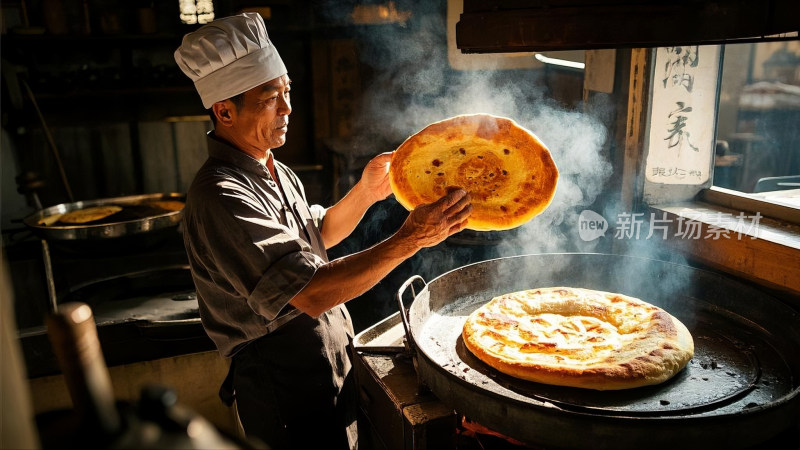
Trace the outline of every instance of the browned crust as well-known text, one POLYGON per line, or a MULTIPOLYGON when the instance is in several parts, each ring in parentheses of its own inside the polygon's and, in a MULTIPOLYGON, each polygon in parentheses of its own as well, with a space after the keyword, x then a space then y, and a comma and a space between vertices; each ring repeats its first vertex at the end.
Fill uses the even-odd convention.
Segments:
MULTIPOLYGON (((635 338, 602 361, 588 365, 568 364, 533 363, 529 361, 521 361, 486 348, 480 341, 480 336, 489 330, 477 320, 482 314, 486 314, 486 308, 491 302, 473 313, 465 323, 462 334, 466 347, 481 360, 499 371, 518 378, 546 384, 602 390, 615 390, 632 388, 664 382, 680 371, 693 356, 694 348, 692 337, 687 328, 677 319, 664 310, 631 297, 598 291, 559 287, 537 290, 541 292, 563 291, 564 301, 571 301, 587 292, 596 293, 610 302, 623 302, 626 309, 636 308, 647 315, 641 320, 643 328, 634 328, 628 331, 636 334, 635 338)), ((534 345, 531 349, 543 354, 551 354, 558 349, 548 348, 538 348, 534 345)), ((607 320, 613 320, 613 315, 607 311, 594 311, 607 320)), ((591 311, 581 311, 581 314, 591 314, 591 311)), ((567 309, 574 309, 571 304, 567 309)))
POLYGON ((458 116, 431 124, 405 141, 393 154, 389 176, 393 192, 398 201, 410 211, 421 204, 434 202, 453 188, 463 188, 471 194, 473 209, 467 228, 481 231, 510 229, 525 223, 546 209, 555 194, 558 177, 558 170, 548 150, 536 136, 510 119, 484 114, 458 116))
POLYGON ((84 208, 68 212, 60 216, 59 221, 68 224, 81 224, 100 220, 110 216, 122 210, 122 207, 115 205, 104 205, 102 206, 97 206, 84 208))
POLYGON ((179 211, 183 209, 185 205, 185 203, 181 201, 177 200, 158 200, 149 202, 149 204, 164 210, 169 211, 179 211))

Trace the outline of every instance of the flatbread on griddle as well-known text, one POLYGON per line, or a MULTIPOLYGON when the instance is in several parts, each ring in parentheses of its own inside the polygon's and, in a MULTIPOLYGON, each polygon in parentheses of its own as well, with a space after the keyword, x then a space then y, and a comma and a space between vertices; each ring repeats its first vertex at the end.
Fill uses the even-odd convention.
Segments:
POLYGON ((474 311, 468 318, 462 330, 463 343, 475 356, 496 370, 521 379, 547 384, 601 390, 619 390, 661 383, 671 378, 685 367, 694 354, 693 338, 684 324, 663 309, 636 298, 616 293, 569 287, 551 287, 515 292, 499 296, 474 311))
POLYGON ((69 224, 83 224, 104 219, 122 210, 122 207, 115 205, 103 205, 105 206, 100 206, 85 208, 68 212, 60 216, 58 220, 59 222, 69 224))
POLYGON ((147 202, 147 204, 162 209, 166 211, 179 211, 183 209, 185 205, 185 203, 181 201, 177 200, 157 200, 153 201, 147 202))
POLYGON ((454 188, 465 189, 471 196, 473 209, 466 228, 479 231, 502 230, 514 228, 525 223, 546 209, 554 196, 558 177, 558 170, 548 150, 536 136, 510 119, 484 114, 458 116, 432 124, 407 139, 393 154, 389 174, 392 190, 399 203, 411 210, 422 204, 434 202, 454 188))

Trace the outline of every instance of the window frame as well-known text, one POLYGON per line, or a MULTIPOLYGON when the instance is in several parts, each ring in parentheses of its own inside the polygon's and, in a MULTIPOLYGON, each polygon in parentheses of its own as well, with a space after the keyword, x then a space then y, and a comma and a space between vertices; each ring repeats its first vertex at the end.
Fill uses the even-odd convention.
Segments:
POLYGON ((709 164, 712 171, 708 182, 702 185, 672 185, 667 188, 660 188, 656 199, 649 195, 645 198, 645 163, 651 88, 653 80, 654 49, 646 48, 631 49, 627 107, 621 187, 621 206, 624 210, 642 212, 649 218, 651 212, 658 217, 666 217, 672 225, 665 240, 667 246, 680 252, 689 258, 738 277, 744 278, 793 297, 800 296, 800 210, 761 200, 745 193, 713 186, 713 157, 709 164), (760 227, 745 234, 745 239, 683 239, 676 236, 677 224, 689 216, 702 223, 702 234, 717 225, 704 211, 723 214, 758 213, 763 217, 760 227))

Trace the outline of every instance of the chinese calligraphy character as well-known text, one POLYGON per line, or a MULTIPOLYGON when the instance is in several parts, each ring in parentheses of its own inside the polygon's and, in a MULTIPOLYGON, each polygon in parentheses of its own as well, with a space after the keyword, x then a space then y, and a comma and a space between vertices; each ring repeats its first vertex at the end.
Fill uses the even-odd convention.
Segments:
POLYGON ((688 116, 686 115, 692 111, 692 106, 686 106, 684 102, 676 102, 677 108, 668 114, 668 120, 673 119, 670 124, 671 128, 667 130, 668 135, 664 140, 668 141, 668 148, 672 148, 678 146, 679 155, 684 140, 695 152, 699 152, 699 148, 691 143, 690 138, 690 133, 684 130, 687 124, 688 116))
POLYGON ((662 239, 667 239, 668 228, 671 221, 670 219, 667 219, 667 213, 663 211, 662 215, 662 219, 657 219, 654 212, 650 214, 650 226, 648 236, 645 238, 648 239, 654 235, 654 231, 658 230, 662 232, 662 239))
POLYGON ((737 233, 737 239, 741 240, 743 234, 749 234, 751 239, 756 239, 760 222, 761 216, 760 212, 757 212, 755 216, 747 216, 741 211, 735 218, 737 221, 732 230, 737 233), (745 219, 749 219, 749 226, 745 231, 745 219))
POLYGON ((626 237, 638 239, 641 231, 641 226, 644 221, 642 218, 645 213, 620 213, 618 216, 617 224, 615 232, 615 238, 622 239, 626 237))
POLYGON ((706 239, 710 238, 713 240, 717 240, 721 237, 729 238, 729 230, 715 225, 709 225, 705 237, 706 239))
POLYGON ((674 236, 679 237, 683 239, 699 239, 701 235, 701 223, 697 220, 690 218, 678 217, 678 229, 674 236))
POLYGON ((674 47, 666 47, 669 57, 665 65, 663 83, 664 87, 673 86, 683 86, 688 92, 692 92, 694 77, 691 73, 687 73, 687 67, 697 67, 699 62, 698 46, 676 46, 674 47))

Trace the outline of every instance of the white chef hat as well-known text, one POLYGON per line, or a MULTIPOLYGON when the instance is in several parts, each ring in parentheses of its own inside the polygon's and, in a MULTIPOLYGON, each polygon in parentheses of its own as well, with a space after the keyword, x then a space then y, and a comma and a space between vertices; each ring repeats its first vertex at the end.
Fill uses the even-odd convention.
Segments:
POLYGON ((263 19, 258 13, 251 12, 218 19, 184 36, 181 45, 174 53, 175 60, 183 72, 193 81, 205 108, 209 108, 216 102, 230 98, 278 77, 288 72, 275 47, 269 39, 263 19))

